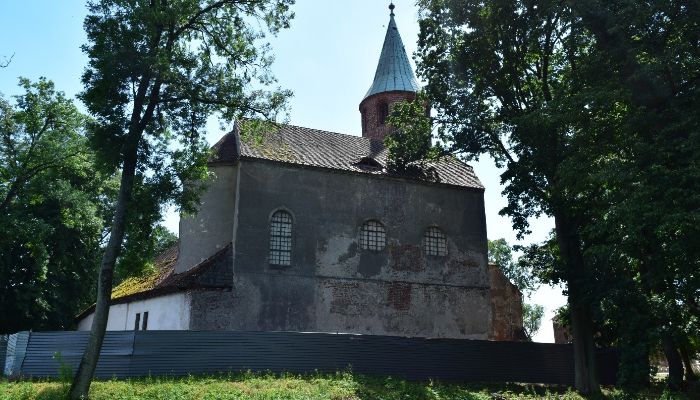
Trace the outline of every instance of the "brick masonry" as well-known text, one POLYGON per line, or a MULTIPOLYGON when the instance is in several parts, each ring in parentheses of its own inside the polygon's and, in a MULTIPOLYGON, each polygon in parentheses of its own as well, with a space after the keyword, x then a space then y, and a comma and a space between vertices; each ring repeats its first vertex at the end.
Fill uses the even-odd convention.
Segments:
POLYGON ((525 338, 523 328, 522 301, 522 295, 515 285, 512 284, 495 264, 489 264, 489 272, 491 284, 491 301, 492 331, 491 340, 507 341, 522 340, 525 338))
POLYGON ((389 125, 385 124, 385 119, 391 111, 392 105, 397 102, 404 101, 412 101, 416 96, 414 92, 396 91, 378 93, 366 98, 361 102, 359 107, 362 117, 362 136, 374 139, 383 140, 387 135, 391 133, 392 129, 389 125))

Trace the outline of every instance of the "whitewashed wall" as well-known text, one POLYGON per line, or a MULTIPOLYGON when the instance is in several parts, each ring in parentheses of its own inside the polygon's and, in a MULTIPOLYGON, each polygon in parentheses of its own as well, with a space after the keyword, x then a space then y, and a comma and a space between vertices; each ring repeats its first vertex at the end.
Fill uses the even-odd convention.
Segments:
MULTIPOLYGON (((147 328, 149 330, 185 330, 189 329, 190 316, 190 296, 186 293, 177 293, 139 301, 111 306, 108 319, 107 330, 133 330, 134 328, 136 313, 140 313, 142 322, 144 311, 149 313, 147 328)), ((78 322, 78 330, 90 330, 93 317, 93 312, 78 322)))

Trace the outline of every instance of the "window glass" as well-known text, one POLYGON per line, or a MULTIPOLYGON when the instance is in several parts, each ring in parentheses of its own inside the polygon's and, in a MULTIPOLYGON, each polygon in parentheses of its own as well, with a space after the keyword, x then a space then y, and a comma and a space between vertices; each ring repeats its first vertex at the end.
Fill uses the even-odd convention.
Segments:
POLYGON ((274 265, 287 266, 291 265, 292 231, 292 222, 291 215, 284 211, 278 211, 273 214, 270 225, 270 233, 269 264, 274 265))
POLYGON ((361 228, 360 237, 360 245, 362 249, 378 251, 384 249, 386 244, 386 232, 384 227, 379 221, 371 220, 364 223, 361 228))
POLYGON ((423 238, 423 249, 425 254, 433 256, 447 256, 447 242, 446 237, 440 229, 436 227, 429 227, 425 232, 423 238))

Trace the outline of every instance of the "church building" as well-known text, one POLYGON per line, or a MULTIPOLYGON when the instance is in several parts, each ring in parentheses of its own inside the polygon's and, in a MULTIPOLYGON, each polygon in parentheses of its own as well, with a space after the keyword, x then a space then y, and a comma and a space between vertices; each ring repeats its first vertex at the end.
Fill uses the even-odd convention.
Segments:
MULTIPOLYGON (((209 167, 215 178, 208 182, 197 213, 180 218, 179 245, 156 258, 157 272, 149 276, 128 279, 114 289, 108 324, 108 330, 152 329, 331 332, 437 338, 510 339, 522 325, 520 295, 497 269, 488 267, 484 188, 471 167, 450 156, 429 164, 435 173, 430 178, 393 174, 386 170, 387 152, 382 140, 393 131, 385 122, 394 102, 414 99, 419 88, 396 25, 393 7, 374 79, 360 105, 362 136, 349 135, 284 124, 258 141, 245 141, 246 123, 239 123, 213 146, 209 167), (494 291, 490 282, 500 279, 500 290, 494 291), (508 298, 495 299, 498 294, 508 293, 508 298)), ((79 330, 90 329, 94 307, 78 315, 79 330)))

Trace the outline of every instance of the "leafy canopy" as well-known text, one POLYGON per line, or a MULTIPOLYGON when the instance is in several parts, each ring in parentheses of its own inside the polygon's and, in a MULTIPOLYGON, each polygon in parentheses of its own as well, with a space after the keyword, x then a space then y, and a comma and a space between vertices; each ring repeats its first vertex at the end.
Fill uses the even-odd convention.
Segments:
POLYGON ((0 319, 0 333, 14 332, 24 329, 72 329, 74 315, 90 301, 106 216, 110 213, 115 183, 110 177, 95 172, 94 156, 88 148, 84 130, 87 119, 63 93, 56 91, 52 82, 42 78, 36 82, 20 79, 24 93, 15 97, 13 102, 0 97, 0 241, 0 319))
POLYGON ((426 164, 440 155, 438 148, 432 145, 432 121, 429 115, 428 101, 424 93, 419 92, 414 100, 393 103, 391 113, 387 119, 387 123, 393 128, 392 133, 385 138, 385 144, 388 151, 387 160, 387 168, 390 172, 422 174, 428 176, 431 172, 426 164))

